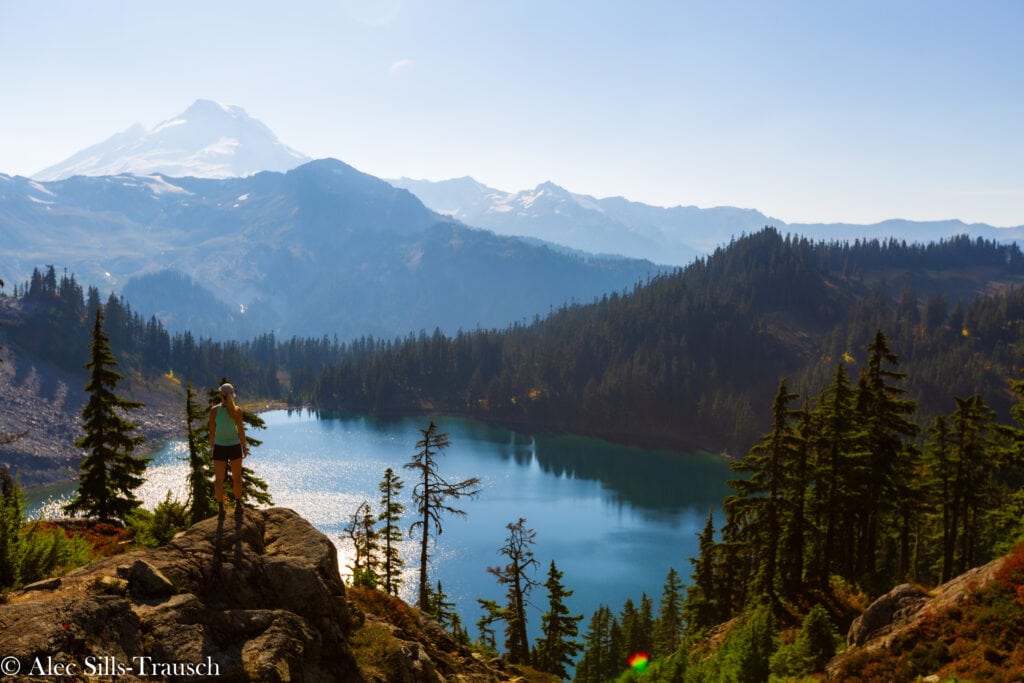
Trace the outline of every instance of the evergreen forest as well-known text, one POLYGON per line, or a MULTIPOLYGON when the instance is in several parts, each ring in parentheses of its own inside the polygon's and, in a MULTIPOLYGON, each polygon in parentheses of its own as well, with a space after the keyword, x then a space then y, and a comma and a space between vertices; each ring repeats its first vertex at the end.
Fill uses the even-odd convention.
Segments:
POLYGON ((883 331, 908 375, 906 396, 917 403, 923 423, 947 411, 950 396, 979 395, 1004 420, 1015 400, 1008 383, 1021 363, 1018 347, 1024 321, 1024 255, 1017 246, 961 237, 926 245, 897 242, 814 243, 767 228, 737 240, 685 268, 588 303, 570 302, 541 319, 514 322, 504 329, 472 329, 450 336, 422 330, 397 339, 277 338, 271 331, 247 341, 215 341, 167 331, 156 316, 142 317, 120 296, 83 288, 73 276, 48 266, 14 288, 15 313, 0 328, 1 341, 37 359, 80 372, 80 350, 88 344, 89 323, 102 303, 111 346, 122 364, 141 373, 168 374, 200 384, 213 375, 245 378, 240 390, 248 397, 281 400, 322 410, 383 414, 459 414, 510 425, 587 434, 621 442, 744 453, 770 425, 769 406, 780 377, 789 377, 791 390, 810 395, 831 379, 839 362, 855 375, 867 361, 866 349, 877 329, 883 331))

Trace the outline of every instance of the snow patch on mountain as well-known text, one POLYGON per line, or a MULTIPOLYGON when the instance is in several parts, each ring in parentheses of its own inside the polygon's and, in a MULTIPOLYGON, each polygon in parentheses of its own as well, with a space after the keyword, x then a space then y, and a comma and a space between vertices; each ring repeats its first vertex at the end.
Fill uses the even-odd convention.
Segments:
POLYGON ((52 191, 41 184, 37 182, 30 182, 29 185, 30 187, 38 192, 51 196, 55 196, 52 191))

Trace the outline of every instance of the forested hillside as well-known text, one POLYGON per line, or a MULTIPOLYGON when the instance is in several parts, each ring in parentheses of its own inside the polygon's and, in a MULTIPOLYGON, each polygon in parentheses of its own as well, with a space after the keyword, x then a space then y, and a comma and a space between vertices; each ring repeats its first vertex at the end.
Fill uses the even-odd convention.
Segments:
MULTIPOLYGON (((479 329, 450 336, 422 331, 397 339, 277 338, 270 332, 247 342, 215 342, 186 333, 170 335, 156 318, 142 319, 125 300, 111 295, 104 304, 113 349, 130 367, 205 383, 225 375, 237 378, 244 394, 310 404, 322 409, 396 414, 425 411, 465 414, 491 420, 598 435, 617 440, 743 452, 770 426, 769 403, 782 376, 796 393, 812 394, 831 379, 840 363, 854 376, 865 366, 867 344, 882 329, 908 375, 907 396, 918 402, 923 420, 948 412, 951 397, 979 393, 1000 417, 1006 417, 1013 400, 1008 383, 1022 363, 1018 349, 1024 324, 1024 256, 1016 246, 963 238, 927 245, 909 245, 895 240, 829 244, 788 237, 768 228, 737 240, 683 270, 653 278, 627 292, 613 292, 592 303, 571 303, 529 324, 519 322, 503 330, 479 329)), ((57 275, 51 267, 15 287, 4 308, 8 323, 0 328, 8 344, 29 355, 71 369, 80 367, 89 317, 101 298, 94 288, 84 293, 72 274, 57 275)))
POLYGON ((1020 362, 1017 347, 1024 319, 1024 293, 1013 287, 1024 280, 1024 258, 1017 247, 963 238, 926 246, 897 243, 814 244, 801 238, 785 238, 771 228, 735 242, 678 273, 656 277, 629 293, 613 293, 592 304, 571 304, 530 325, 447 336, 422 334, 395 343, 354 346, 322 374, 312 396, 322 408, 395 412, 431 409, 584 432, 613 438, 745 450, 768 426, 768 405, 780 377, 789 376, 797 391, 815 391, 841 362, 854 372, 865 362, 864 350, 876 330, 884 330, 910 373, 909 397, 919 401, 925 416, 946 411, 950 396, 980 392, 1002 416, 1011 403, 1007 382, 1020 362))
MULTIPOLYGON (((733 462, 732 494, 708 514, 684 599, 670 570, 656 619, 645 594, 638 614, 629 600, 617 618, 605 605, 592 616, 575 681, 597 683, 618 678, 630 654, 640 651, 654 656, 648 680, 677 682, 794 680, 829 669, 841 680, 920 680, 937 672, 979 680, 1017 680, 1024 651, 1019 637, 1024 625, 1021 540, 1024 529, 1024 404, 1014 405, 1012 424, 1001 423, 980 395, 949 396, 950 409, 921 429, 916 402, 905 397, 906 374, 884 334, 878 331, 867 347, 864 368, 854 381, 843 363, 837 363, 831 380, 806 397, 792 391, 783 377, 771 403, 771 429, 741 458, 733 462), (943 609, 924 614, 916 628, 924 634, 849 654, 830 664, 848 627, 850 645, 862 646, 869 637, 883 637, 902 609, 894 606, 904 595, 926 596, 921 588, 940 585, 959 595, 943 609), (987 583, 976 585, 962 574, 985 564, 987 583), (864 610, 868 603, 889 590, 888 596, 864 610), (958 590, 946 583, 960 575, 958 590)), ((1009 384, 1018 397, 1024 395, 1024 380, 1009 384)))

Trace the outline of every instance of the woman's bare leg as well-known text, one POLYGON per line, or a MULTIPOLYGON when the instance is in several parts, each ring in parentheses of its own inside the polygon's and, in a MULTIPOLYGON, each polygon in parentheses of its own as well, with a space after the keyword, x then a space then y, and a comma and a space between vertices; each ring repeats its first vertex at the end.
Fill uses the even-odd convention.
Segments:
POLYGON ((237 458, 230 461, 231 468, 233 489, 236 505, 241 503, 242 497, 242 458, 237 458))
POLYGON ((227 463, 220 460, 214 460, 215 477, 214 486, 216 500, 219 504, 223 505, 225 499, 224 490, 224 481, 226 473, 226 469, 227 463))

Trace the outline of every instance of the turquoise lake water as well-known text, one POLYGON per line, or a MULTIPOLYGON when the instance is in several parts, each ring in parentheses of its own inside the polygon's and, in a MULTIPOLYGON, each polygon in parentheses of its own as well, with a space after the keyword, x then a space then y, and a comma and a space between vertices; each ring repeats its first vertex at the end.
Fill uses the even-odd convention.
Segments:
MULTIPOLYGON (((440 417, 435 420, 452 442, 438 457, 440 474, 451 482, 478 476, 483 483, 479 496, 457 502, 467 516, 446 518, 433 553, 430 583, 440 580, 474 638, 480 613, 476 598, 503 600, 504 590, 486 568, 503 564, 498 551, 507 537, 506 525, 523 517, 536 532, 535 555, 540 564, 534 578, 543 585, 552 558, 564 573, 563 583, 575 593, 569 600, 570 609, 585 616, 580 632, 596 607, 604 603, 617 612, 627 597, 638 603, 644 591, 657 603, 669 567, 674 567, 687 583, 692 569, 688 559, 697 554, 697 538, 711 506, 720 511, 730 473, 727 461, 713 454, 655 451, 620 446, 581 437, 518 433, 473 421, 440 417)), ((410 461, 429 418, 386 420, 363 417, 321 418, 307 411, 275 411, 262 414, 268 429, 252 434, 263 441, 245 463, 268 482, 275 504, 296 510, 336 542, 343 574, 351 560, 350 548, 339 536, 360 503, 366 499, 377 509, 378 485, 386 468, 392 467, 406 484, 403 495, 411 523, 411 473, 401 466, 410 461)), ((149 508, 164 498, 168 490, 185 500, 185 442, 170 442, 154 456, 140 495, 149 508)), ((413 600, 419 548, 412 539, 402 547, 408 568, 402 597, 413 600)), ((535 635, 547 597, 541 585, 531 595, 538 609, 528 616, 535 635)), ((53 509, 59 501, 53 498, 47 506, 36 501, 35 511, 53 509)))

